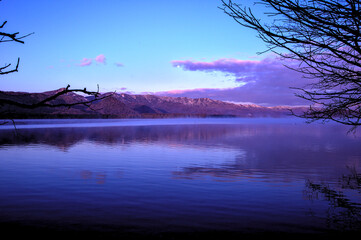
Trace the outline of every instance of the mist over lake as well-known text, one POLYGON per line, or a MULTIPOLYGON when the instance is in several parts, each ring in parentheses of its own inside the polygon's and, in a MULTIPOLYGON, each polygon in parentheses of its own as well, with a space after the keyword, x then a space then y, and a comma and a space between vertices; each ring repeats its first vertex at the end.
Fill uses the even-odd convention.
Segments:
POLYGON ((360 229, 360 189, 351 187, 353 179, 348 177, 361 169, 361 138, 359 133, 347 133, 348 127, 334 124, 305 124, 303 120, 291 118, 213 118, 191 119, 148 119, 40 120, 17 120, 16 131, 12 125, 0 125, 0 226, 32 229, 82 232, 90 229, 98 233, 137 233, 151 236, 170 233, 202 233, 215 232, 258 233, 264 232, 321 234, 333 232, 352 232, 360 229), (347 204, 336 205, 334 199, 347 199, 347 204))

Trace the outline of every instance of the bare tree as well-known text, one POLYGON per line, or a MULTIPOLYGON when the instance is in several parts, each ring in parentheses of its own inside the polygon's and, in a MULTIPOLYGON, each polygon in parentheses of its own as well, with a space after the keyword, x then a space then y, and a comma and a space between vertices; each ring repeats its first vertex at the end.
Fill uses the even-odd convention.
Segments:
POLYGON ((299 116, 307 119, 311 122, 317 120, 326 121, 330 120, 349 125, 354 129, 361 124, 361 42, 361 17, 360 0, 258 0, 251 8, 231 1, 222 0, 223 5, 221 9, 238 23, 243 26, 254 30, 258 33, 258 37, 266 43, 266 52, 274 52, 282 59, 290 60, 297 63, 297 67, 292 66, 288 67, 303 74, 304 78, 310 78, 310 83, 302 88, 293 88, 297 90, 296 95, 311 102, 308 110, 299 116), (257 3, 269 10, 263 14, 264 20, 254 14, 257 3))
MULTIPOLYGON (((101 100, 110 96, 112 94, 105 94, 103 95, 99 93, 99 85, 97 91, 88 91, 86 88, 82 89, 71 89, 69 84, 67 87, 55 92, 53 95, 48 96, 41 100, 37 102, 33 103, 25 103, 7 98, 6 97, 6 92, 0 91, 0 96, 5 97, 3 98, 0 97, 0 106, 6 105, 19 107, 27 109, 33 109, 41 107, 71 107, 77 105, 84 105, 91 108, 91 103, 101 100), (90 100, 86 100, 72 103, 57 103, 55 100, 61 96, 73 92, 80 93, 94 97, 90 100)), ((0 43, 14 42, 24 44, 23 38, 27 37, 33 33, 28 34, 24 35, 20 35, 19 32, 11 33, 3 31, 3 30, 7 23, 5 20, 0 26, 0 43)), ((19 57, 15 67, 11 69, 11 63, 7 64, 0 68, 0 75, 10 74, 11 73, 18 72, 20 60, 19 57)), ((10 121, 14 122, 13 120, 10 121)), ((5 123, 6 121, 2 122, 5 123)))

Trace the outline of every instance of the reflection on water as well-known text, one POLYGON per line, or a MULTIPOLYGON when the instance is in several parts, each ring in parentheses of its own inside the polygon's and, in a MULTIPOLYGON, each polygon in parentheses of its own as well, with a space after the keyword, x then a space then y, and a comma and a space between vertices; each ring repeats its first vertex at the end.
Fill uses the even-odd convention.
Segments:
POLYGON ((340 183, 332 188, 328 182, 315 183, 308 180, 306 183, 306 189, 304 193, 307 199, 312 201, 317 200, 323 200, 328 202, 329 207, 327 211, 327 225, 329 229, 352 230, 361 230, 361 203, 354 199, 355 193, 358 197, 361 193, 361 174, 357 173, 355 167, 350 167, 350 174, 344 175, 340 178, 340 183), (344 193, 348 190, 348 194, 344 193))
POLYGON ((279 120, 246 121, 217 119, 212 121, 198 120, 194 125, 187 120, 185 125, 178 119, 177 124, 163 120, 162 124, 151 124, 148 119, 145 124, 138 120, 133 124, 106 124, 102 121, 90 127, 81 123, 48 128, 36 127, 20 128, 17 135, 10 129, 0 129, 0 223, 34 224, 38 226, 58 226, 65 229, 75 226, 118 230, 162 232, 167 231, 203 231, 216 230, 248 232, 262 232, 266 231, 320 233, 341 229, 337 224, 330 224, 330 220, 339 221, 341 215, 347 217, 349 229, 360 228, 359 208, 348 207, 361 202, 358 182, 349 175, 348 166, 352 166, 354 177, 360 167, 361 159, 360 136, 346 133, 348 129, 337 125, 308 125, 298 122, 279 120), (330 211, 340 210, 339 205, 330 204, 333 198, 339 203, 343 201, 342 207, 354 215, 341 211, 333 216, 330 211), (352 183, 355 191, 344 188, 342 192, 333 189, 352 183), (323 194, 328 201, 315 197, 323 194))

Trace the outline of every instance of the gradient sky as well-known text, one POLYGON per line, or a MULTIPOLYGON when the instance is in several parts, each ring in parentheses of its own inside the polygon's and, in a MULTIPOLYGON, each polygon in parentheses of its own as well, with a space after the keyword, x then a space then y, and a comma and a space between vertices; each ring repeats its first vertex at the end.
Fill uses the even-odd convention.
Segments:
MULTIPOLYGON (((135 93, 152 93, 169 96, 208 97, 215 99, 237 102, 250 102, 263 105, 296 105, 304 103, 294 95, 289 86, 299 86, 304 83, 300 76, 287 69, 273 57, 268 55, 256 55, 266 49, 264 43, 256 37, 256 33, 239 25, 219 8, 222 4, 220 0, 140 0, 136 1, 116 0, 64 0, 60 1, 42 0, 1 0, 0 5, 0 21, 8 21, 3 31, 25 34, 35 32, 25 39, 25 44, 13 43, 1 43, 0 48, 0 64, 14 63, 21 57, 19 72, 1 76, 0 90, 38 92, 57 89, 69 85, 74 88, 86 88, 95 91, 98 83, 102 92, 113 91, 135 93)), ((254 1, 242 1, 250 3, 254 1)))

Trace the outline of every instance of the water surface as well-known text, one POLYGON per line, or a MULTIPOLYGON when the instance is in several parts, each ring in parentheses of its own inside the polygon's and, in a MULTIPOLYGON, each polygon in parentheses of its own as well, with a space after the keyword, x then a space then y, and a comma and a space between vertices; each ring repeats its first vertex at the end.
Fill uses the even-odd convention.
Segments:
POLYGON ((350 183, 353 178, 346 178, 361 169, 361 137, 357 134, 347 134, 347 128, 336 124, 305 124, 299 119, 230 119, 169 119, 147 120, 134 119, 114 120, 17 120, 16 131, 12 125, 0 126, 0 224, 33 227, 40 229, 82 230, 138 232, 155 234, 169 232, 199 232, 220 231, 250 233, 259 232, 310 233, 314 234, 338 231, 356 231, 360 229, 360 188, 347 186, 345 179, 350 183), (347 204, 339 205, 332 201, 345 200, 347 204))

